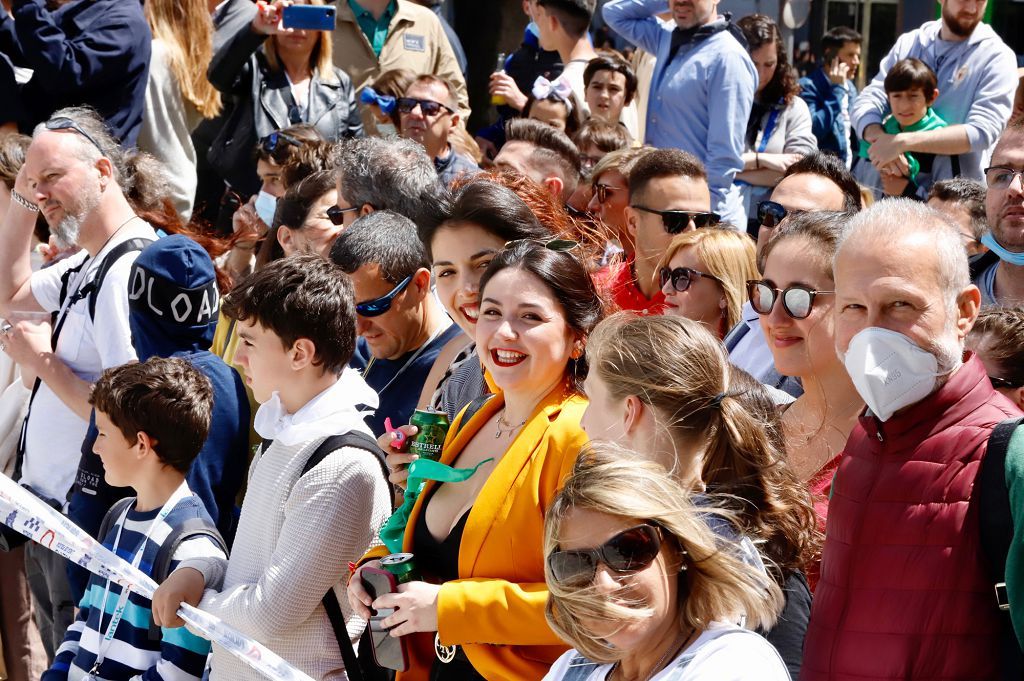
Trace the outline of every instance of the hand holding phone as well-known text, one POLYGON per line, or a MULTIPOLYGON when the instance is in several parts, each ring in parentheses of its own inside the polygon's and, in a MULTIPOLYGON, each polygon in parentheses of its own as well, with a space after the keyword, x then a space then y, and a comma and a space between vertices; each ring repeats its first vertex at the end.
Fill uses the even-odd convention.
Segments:
MULTIPOLYGON (((374 661, 378 666, 399 671, 406 671, 409 666, 408 657, 403 639, 390 636, 389 631, 381 625, 382 620, 393 614, 394 610, 389 608, 373 611, 369 623, 374 661)), ((376 567, 364 566, 360 572, 360 577, 364 588, 374 600, 387 593, 397 593, 398 586, 395 576, 387 571, 376 567)))

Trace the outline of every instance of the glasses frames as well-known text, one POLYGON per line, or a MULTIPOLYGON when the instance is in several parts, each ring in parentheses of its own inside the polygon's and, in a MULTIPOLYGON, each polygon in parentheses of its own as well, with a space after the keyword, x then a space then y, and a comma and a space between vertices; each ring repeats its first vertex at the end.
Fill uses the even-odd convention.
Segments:
POLYGON ((1021 381, 1013 380, 998 377, 988 376, 993 387, 997 389, 1014 389, 1022 387, 1023 383, 1021 381))
POLYGON ((336 205, 335 206, 331 206, 326 209, 326 217, 336 226, 340 226, 344 224, 345 217, 345 213, 359 210, 359 206, 343 208, 336 205))
POLYGON ((672 269, 663 266, 659 271, 659 282, 660 288, 664 289, 667 283, 671 282, 673 289, 678 292, 684 292, 698 279, 705 278, 722 284, 722 280, 713 275, 706 273, 687 267, 679 267, 672 269))
POLYGON ((650 566, 659 554, 662 543, 662 535, 660 529, 654 525, 646 523, 625 530, 614 536, 597 548, 578 550, 557 550, 549 554, 547 561, 551 576, 557 581, 569 584, 591 584, 596 576, 598 564, 603 564, 612 571, 621 574, 637 572, 650 566))
POLYGON ((792 319, 805 319, 810 315, 816 296, 834 294, 836 291, 829 291, 817 290, 798 284, 782 289, 773 286, 772 282, 764 280, 748 280, 747 285, 747 290, 751 306, 760 315, 767 315, 771 313, 777 300, 781 297, 783 309, 792 319))
POLYGON ((720 223, 721 217, 715 212, 696 212, 677 210, 657 210, 639 205, 632 205, 632 209, 658 215, 661 217, 666 232, 673 234, 678 234, 684 231, 692 221, 697 229, 712 227, 720 223))
POLYGON ((544 247, 548 250, 559 252, 569 252, 579 248, 580 244, 576 241, 568 239, 552 239, 547 241, 539 239, 519 239, 506 242, 503 247, 503 251, 525 243, 535 243, 544 247))
POLYGON ((627 188, 617 187, 611 185, 600 183, 593 184, 593 190, 599 202, 603 204, 607 202, 613 192, 618 191, 625 191, 627 188))
POLYGON ((46 121, 45 126, 47 130, 56 131, 71 130, 83 136, 97 148, 102 155, 106 156, 106 153, 97 141, 78 124, 70 118, 61 116, 52 118, 46 121))
POLYGON ((1012 168, 1000 166, 991 166, 984 170, 985 177, 988 187, 1001 190, 1006 189, 1012 184, 1015 178, 1020 177, 1022 186, 1024 188, 1024 170, 1016 170, 1012 168))
POLYGON ((441 103, 431 100, 406 97, 397 98, 397 109, 400 114, 411 114, 418 105, 423 115, 430 117, 436 116, 443 110, 450 114, 456 113, 453 109, 441 103))
POLYGON ((413 279, 413 275, 410 275, 404 279, 388 293, 378 298, 355 304, 357 314, 363 317, 374 317, 379 316, 389 311, 395 298, 406 288, 413 279))

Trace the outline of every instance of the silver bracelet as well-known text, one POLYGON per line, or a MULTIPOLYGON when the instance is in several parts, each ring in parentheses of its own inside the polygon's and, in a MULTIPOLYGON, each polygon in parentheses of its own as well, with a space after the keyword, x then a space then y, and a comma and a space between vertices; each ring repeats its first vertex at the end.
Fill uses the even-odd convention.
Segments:
POLYGON ((17 203, 29 211, 38 213, 40 210, 37 204, 30 201, 12 189, 10 192, 11 198, 17 203))

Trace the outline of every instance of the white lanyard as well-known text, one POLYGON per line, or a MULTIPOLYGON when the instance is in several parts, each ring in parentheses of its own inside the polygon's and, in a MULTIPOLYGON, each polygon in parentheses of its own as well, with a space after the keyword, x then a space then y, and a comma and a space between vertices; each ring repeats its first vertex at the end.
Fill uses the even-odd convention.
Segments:
MULTIPOLYGON (((99 610, 99 617, 95 634, 96 638, 96 660, 89 672, 90 678, 94 678, 105 659, 105 654, 114 639, 115 633, 125 610, 131 589, 126 586, 122 588, 112 615, 105 632, 101 637, 100 632, 109 590, 110 582, 109 577, 106 581, 99 610)), ((150 536, 155 528, 164 520, 182 499, 191 495, 187 483, 183 482, 165 503, 149 526, 130 563, 136 569, 140 564, 150 536)), ((118 521, 112 551, 116 554, 123 528, 134 502, 127 506, 118 521)))
MULTIPOLYGON (((413 363, 436 339, 451 327, 451 323, 440 327, 434 331, 424 344, 419 347, 415 352, 402 366, 388 382, 381 389, 377 391, 377 395, 382 395, 413 363)), ((365 381, 369 372, 376 359, 372 357, 363 371, 362 376, 365 381)))

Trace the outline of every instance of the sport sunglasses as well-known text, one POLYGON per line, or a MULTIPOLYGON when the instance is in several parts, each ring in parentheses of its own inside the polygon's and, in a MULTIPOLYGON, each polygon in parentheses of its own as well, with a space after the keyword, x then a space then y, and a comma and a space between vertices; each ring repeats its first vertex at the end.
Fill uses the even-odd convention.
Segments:
POLYGON ((633 209, 661 216, 665 230, 671 234, 678 234, 684 231, 692 221, 697 229, 719 225, 721 218, 716 212, 696 212, 677 210, 657 210, 638 205, 632 205, 633 209))
POLYGON ((400 114, 410 114, 418 105, 424 115, 430 117, 437 115, 443 110, 449 113, 454 113, 454 110, 444 104, 431 100, 406 97, 397 98, 397 109, 400 114))
POLYGON ((834 294, 836 291, 827 291, 815 290, 802 285, 793 285, 783 289, 775 288, 769 280, 748 280, 747 285, 747 291, 751 305, 756 312, 761 315, 766 315, 770 314, 777 300, 781 297, 783 309, 792 319, 804 319, 808 317, 812 309, 816 296, 834 294))
POLYGON ((663 266, 659 271, 659 287, 663 289, 667 283, 671 281, 673 289, 678 292, 685 292, 695 280, 706 278, 717 282, 722 283, 720 279, 716 276, 687 267, 679 267, 672 269, 663 266))
POLYGON ((590 584, 594 580, 599 563, 620 574, 640 571, 649 566, 656 558, 661 548, 662 538, 659 528, 649 523, 645 523, 620 532, 595 549, 567 550, 557 550, 548 555, 547 562, 551 576, 557 581, 568 584, 590 584))
POLYGON ((355 304, 357 314, 363 317, 374 317, 379 316, 387 312, 390 308, 396 296, 400 294, 409 284, 412 280, 414 276, 410 275, 404 279, 388 293, 378 298, 355 304))

